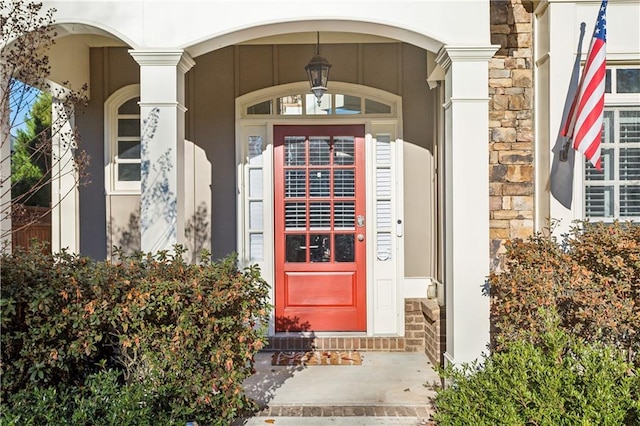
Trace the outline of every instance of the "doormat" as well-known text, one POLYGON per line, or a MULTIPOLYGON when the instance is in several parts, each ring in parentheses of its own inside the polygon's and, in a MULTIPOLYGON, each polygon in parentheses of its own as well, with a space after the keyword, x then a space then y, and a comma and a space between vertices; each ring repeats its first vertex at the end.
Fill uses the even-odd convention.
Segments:
POLYGON ((275 352, 272 357, 272 365, 286 366, 297 365, 309 366, 316 365, 362 365, 362 360, 360 354, 356 351, 286 351, 282 352, 275 352))

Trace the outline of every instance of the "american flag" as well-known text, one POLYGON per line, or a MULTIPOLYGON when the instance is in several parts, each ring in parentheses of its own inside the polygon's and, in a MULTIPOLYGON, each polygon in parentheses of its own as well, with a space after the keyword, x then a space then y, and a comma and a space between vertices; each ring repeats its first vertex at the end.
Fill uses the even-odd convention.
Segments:
POLYGON ((583 69, 578 89, 563 130, 563 136, 569 139, 573 139, 573 148, 583 154, 597 169, 601 170, 600 146, 603 121, 606 63, 606 14, 607 0, 603 0, 600 7, 585 65, 583 69))

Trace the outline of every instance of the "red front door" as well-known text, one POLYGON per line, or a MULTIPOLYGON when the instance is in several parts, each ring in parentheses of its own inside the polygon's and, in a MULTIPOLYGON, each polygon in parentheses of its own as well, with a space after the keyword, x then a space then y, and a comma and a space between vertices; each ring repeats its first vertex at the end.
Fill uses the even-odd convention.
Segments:
POLYGON ((276 331, 366 331, 365 220, 364 125, 350 126, 275 126, 274 131, 275 193, 276 331))

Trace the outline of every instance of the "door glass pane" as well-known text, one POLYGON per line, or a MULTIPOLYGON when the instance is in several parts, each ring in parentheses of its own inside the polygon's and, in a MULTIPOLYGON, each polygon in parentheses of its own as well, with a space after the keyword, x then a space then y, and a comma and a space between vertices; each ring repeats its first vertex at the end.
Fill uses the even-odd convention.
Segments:
POLYGON ((306 170, 285 170, 285 198, 298 198, 306 196, 306 170))
POLYGON ((296 203, 285 203, 285 225, 286 229, 306 229, 306 204, 302 202, 296 203))
POLYGON ((297 263, 306 261, 306 252, 305 235, 286 235, 286 262, 297 262, 297 263))
POLYGON ((309 163, 312 165, 328 165, 330 161, 330 137, 315 137, 309 139, 309 163))
POLYGON ((334 164, 339 165, 354 165, 354 145, 355 141, 353 137, 336 137, 334 140, 334 164))
POLYGON ((291 136, 289 137, 285 137, 284 143, 285 151, 285 166, 302 166, 306 164, 305 137, 295 136, 291 136))
POLYGON ((335 234, 335 262, 354 262, 355 258, 355 241, 354 234, 335 234))
POLYGON ((330 224, 330 203, 326 202, 320 203, 310 203, 309 208, 309 223, 311 229, 325 228, 329 228, 330 224))
POLYGON ((309 191, 310 197, 328 197, 330 194, 330 177, 329 170, 324 169, 324 170, 315 169, 309 171, 309 191))
POLYGON ((336 202, 334 206, 334 229, 355 229, 355 202, 336 202))
POLYGON ((310 262, 330 262, 331 250, 330 235, 326 234, 312 234, 310 237, 310 243, 309 247, 310 255, 310 262))
POLYGON ((335 169, 334 172, 334 197, 351 197, 355 196, 355 169, 335 169))

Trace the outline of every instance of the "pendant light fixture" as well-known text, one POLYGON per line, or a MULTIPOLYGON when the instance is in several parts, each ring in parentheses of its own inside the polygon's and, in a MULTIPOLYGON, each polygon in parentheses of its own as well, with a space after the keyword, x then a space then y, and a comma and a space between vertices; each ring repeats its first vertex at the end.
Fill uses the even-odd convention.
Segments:
POLYGON ((319 54, 319 32, 317 32, 317 41, 315 54, 305 68, 312 91, 316 97, 318 106, 320 106, 322 96, 327 90, 328 77, 331 66, 327 59, 319 54))

